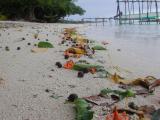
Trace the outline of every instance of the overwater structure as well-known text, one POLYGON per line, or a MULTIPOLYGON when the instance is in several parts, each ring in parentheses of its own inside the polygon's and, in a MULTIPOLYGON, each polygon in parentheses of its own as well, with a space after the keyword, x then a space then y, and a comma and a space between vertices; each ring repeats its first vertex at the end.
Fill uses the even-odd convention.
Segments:
POLYGON ((122 23, 128 24, 138 23, 137 22, 140 24, 146 23, 149 24, 153 22, 156 22, 158 25, 160 22, 160 0, 117 0, 117 14, 114 18, 119 21, 120 24, 124 24, 122 23))

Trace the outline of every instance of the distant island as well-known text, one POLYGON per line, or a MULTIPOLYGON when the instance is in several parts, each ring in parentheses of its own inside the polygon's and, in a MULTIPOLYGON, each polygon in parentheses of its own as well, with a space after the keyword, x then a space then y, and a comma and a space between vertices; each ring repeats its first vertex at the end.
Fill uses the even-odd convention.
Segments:
POLYGON ((85 13, 85 10, 83 9, 79 6, 75 4, 75 0, 1 0, 0 3, 0 20, 24 20, 28 21, 45 22, 57 22, 61 20, 63 20, 64 17, 77 14, 82 15, 85 13))

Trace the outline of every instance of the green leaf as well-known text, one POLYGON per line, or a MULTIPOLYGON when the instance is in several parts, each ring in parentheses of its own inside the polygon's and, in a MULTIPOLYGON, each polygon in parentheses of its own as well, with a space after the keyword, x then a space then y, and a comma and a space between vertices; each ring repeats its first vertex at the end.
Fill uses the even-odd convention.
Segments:
POLYGON ((101 90, 100 95, 104 95, 102 96, 107 95, 111 93, 115 94, 119 96, 121 100, 127 97, 135 97, 135 93, 133 91, 129 90, 124 91, 118 90, 112 90, 108 88, 106 89, 101 90))
POLYGON ((76 110, 76 120, 92 120, 93 118, 93 116, 94 112, 88 109, 89 105, 88 102, 87 102, 83 99, 79 98, 74 101, 74 102, 76 110))
POLYGON ((51 43, 47 42, 39 42, 38 45, 39 48, 53 48, 53 45, 51 43))
POLYGON ((94 68, 99 69, 97 68, 102 68, 104 66, 90 64, 75 64, 73 68, 73 70, 82 71, 87 69, 94 68))
POLYGON ((105 50, 107 49, 102 46, 98 45, 95 46, 91 48, 95 50, 105 50))

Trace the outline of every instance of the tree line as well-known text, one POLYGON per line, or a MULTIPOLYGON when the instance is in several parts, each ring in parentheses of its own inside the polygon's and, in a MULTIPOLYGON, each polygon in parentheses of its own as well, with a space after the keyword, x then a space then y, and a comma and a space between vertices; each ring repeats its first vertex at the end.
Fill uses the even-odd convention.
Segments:
POLYGON ((0 0, 0 14, 3 15, 4 15, 9 19, 18 20, 16 19, 33 20, 37 20, 51 22, 55 22, 62 19, 63 18, 70 15, 74 15, 76 14, 83 15, 85 11, 84 9, 74 3, 77 1, 73 0, 0 0))

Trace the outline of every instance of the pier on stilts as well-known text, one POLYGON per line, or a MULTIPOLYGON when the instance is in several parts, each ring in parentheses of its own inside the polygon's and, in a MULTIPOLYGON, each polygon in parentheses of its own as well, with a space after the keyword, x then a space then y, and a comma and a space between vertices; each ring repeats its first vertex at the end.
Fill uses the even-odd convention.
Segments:
POLYGON ((118 15, 114 16, 114 19, 119 21, 120 24, 133 24, 138 22, 140 24, 149 24, 154 22, 158 24, 160 23, 160 10, 159 12, 160 1, 158 0, 117 0, 117 14, 118 15))
POLYGON ((99 23, 103 23, 102 24, 104 27, 105 23, 109 22, 113 22, 111 21, 115 18, 112 17, 108 18, 102 18, 99 17, 95 18, 84 18, 80 21, 83 23, 91 23, 89 24, 94 23, 96 24, 96 27, 99 23))

